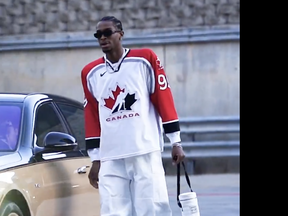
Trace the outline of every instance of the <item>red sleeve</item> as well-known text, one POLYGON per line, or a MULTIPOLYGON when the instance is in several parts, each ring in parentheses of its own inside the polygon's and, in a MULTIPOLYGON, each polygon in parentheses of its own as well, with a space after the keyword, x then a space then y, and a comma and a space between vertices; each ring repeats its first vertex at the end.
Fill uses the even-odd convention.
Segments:
POLYGON ((151 100, 152 102, 162 119, 164 131, 166 134, 169 133, 173 133, 179 131, 180 131, 178 116, 176 110, 171 90, 169 84, 167 80, 166 74, 160 60, 155 53, 151 50, 150 51, 150 56, 149 61, 152 67, 154 74, 151 74, 152 78, 152 82, 154 82, 154 87, 152 90, 151 96, 151 100))
POLYGON ((86 146, 86 150, 95 148, 99 148, 100 144, 100 135, 101 131, 99 118, 98 103, 97 101, 91 93, 88 87, 87 76, 90 70, 85 67, 82 71, 81 76, 82 84, 84 92, 84 107, 85 127, 85 134, 86 146))

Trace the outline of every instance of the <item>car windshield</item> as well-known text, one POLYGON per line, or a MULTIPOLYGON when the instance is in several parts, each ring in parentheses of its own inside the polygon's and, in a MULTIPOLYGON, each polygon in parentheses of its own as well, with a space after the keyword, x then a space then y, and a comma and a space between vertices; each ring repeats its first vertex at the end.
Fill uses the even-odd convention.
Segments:
POLYGON ((19 135, 21 118, 22 109, 21 105, 17 104, 4 104, 0 102, 0 152, 7 151, 15 151, 17 147, 19 135))

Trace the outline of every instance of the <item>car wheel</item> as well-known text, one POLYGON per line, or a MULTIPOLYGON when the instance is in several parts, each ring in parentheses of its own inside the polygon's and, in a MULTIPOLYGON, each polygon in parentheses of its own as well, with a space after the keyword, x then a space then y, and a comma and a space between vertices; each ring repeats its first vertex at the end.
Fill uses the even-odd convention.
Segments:
POLYGON ((21 210, 18 205, 13 202, 8 201, 4 201, 1 206, 0 209, 0 216, 24 216, 23 212, 21 210))

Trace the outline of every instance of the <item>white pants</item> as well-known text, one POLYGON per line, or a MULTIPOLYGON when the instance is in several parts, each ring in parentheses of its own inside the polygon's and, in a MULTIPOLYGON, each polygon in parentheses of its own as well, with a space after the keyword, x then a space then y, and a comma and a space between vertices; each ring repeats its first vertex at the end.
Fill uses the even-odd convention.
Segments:
POLYGON ((101 202, 101 216, 172 216, 171 210, 170 208, 166 183, 164 169, 163 169, 161 153, 162 152, 158 151, 153 153, 122 159, 101 162, 101 167, 99 173, 99 190, 101 202))

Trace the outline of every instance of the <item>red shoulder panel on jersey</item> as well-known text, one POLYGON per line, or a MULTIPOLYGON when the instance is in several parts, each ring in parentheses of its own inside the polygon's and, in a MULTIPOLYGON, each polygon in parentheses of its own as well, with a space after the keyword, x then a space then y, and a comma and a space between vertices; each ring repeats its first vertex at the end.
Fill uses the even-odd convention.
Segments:
POLYGON ((102 58, 100 58, 87 64, 82 70, 82 76, 87 76, 90 71, 95 67, 100 64, 105 63, 103 56, 102 58))

